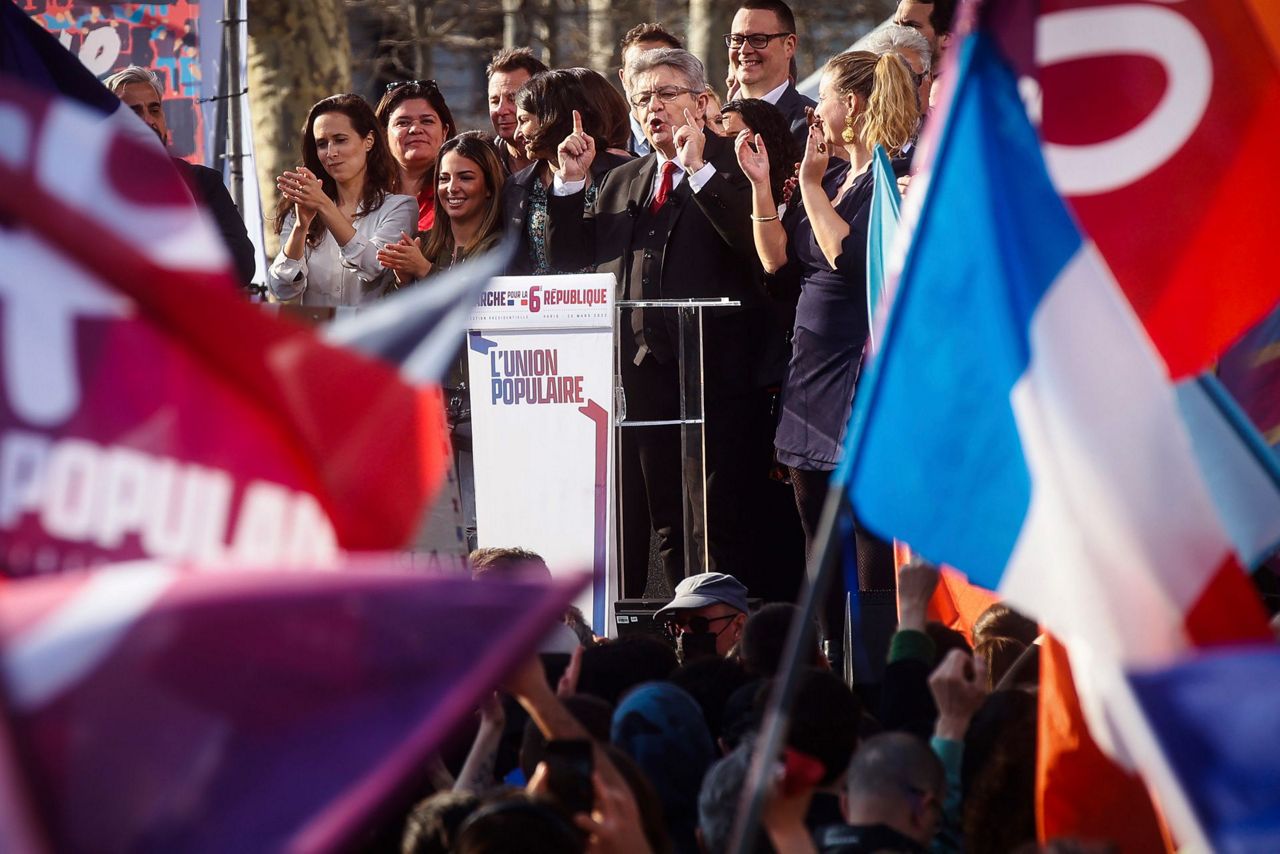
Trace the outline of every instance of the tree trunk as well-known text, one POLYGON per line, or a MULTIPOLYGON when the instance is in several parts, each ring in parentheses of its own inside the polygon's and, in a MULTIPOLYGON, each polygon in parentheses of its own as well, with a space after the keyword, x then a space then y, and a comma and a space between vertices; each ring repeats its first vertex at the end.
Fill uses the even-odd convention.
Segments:
POLYGON ((511 48, 527 45, 529 30, 524 0, 502 0, 503 18, 503 48, 511 48))
POLYGON ((722 36, 729 32, 733 16, 738 6, 737 0, 690 0, 687 48, 704 63, 709 85, 723 95, 727 73, 727 50, 723 43, 722 36))
POLYGON ((540 59, 549 67, 554 68, 561 66, 560 23, 560 14, 557 0, 544 0, 540 5, 540 14, 534 28, 536 41, 541 42, 542 48, 540 59))
POLYGON ((612 5, 610 0, 587 0, 588 17, 587 24, 589 51, 588 62, 590 67, 613 80, 614 76, 612 72, 617 64, 616 51, 618 36, 615 31, 614 20, 611 11, 612 5))
POLYGON ((275 233, 274 208, 278 195, 274 180, 285 170, 300 163, 300 131, 313 103, 329 95, 349 91, 351 84, 351 58, 346 13, 341 0, 248 0, 248 79, 258 179, 265 216, 267 252, 269 257, 278 252, 279 240, 275 233))

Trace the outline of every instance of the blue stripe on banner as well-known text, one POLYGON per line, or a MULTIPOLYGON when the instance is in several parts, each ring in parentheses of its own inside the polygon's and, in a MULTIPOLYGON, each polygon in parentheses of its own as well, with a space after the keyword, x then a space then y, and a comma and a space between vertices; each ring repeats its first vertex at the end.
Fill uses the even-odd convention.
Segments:
POLYGON ((1270 645, 1253 650, 1207 655, 1161 672, 1131 675, 1130 682, 1147 719, 1215 852, 1240 852, 1280 851, 1280 787, 1276 783, 1280 759, 1280 716, 1275 713, 1274 695, 1280 680, 1280 649, 1270 645))
POLYGON ((1038 303, 1081 244, 1081 237, 1043 167, 1038 137, 1028 121, 1013 78, 986 36, 979 34, 962 44, 956 95, 939 146, 921 216, 878 355, 856 400, 846 458, 852 502, 864 524, 886 538, 901 538, 930 560, 951 563, 979 584, 995 589, 1019 533, 1029 504, 1031 485, 1009 397, 1030 362, 1029 325, 1038 303))
POLYGON ((872 166, 874 183, 868 222, 868 239, 866 269, 868 308, 868 327, 873 351, 878 345, 877 317, 883 312, 881 305, 885 298, 888 260, 899 228, 900 218, 900 197, 891 163, 883 147, 877 144, 874 149, 872 166))

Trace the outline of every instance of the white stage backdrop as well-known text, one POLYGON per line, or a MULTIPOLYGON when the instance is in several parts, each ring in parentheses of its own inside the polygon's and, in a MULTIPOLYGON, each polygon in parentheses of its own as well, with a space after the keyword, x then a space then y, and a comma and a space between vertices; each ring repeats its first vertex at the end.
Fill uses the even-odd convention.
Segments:
POLYGON ((472 313, 468 338, 478 538, 480 546, 525 547, 541 554, 554 574, 591 570, 592 585, 579 604, 599 635, 609 627, 616 586, 613 528, 613 275, 586 275, 495 278, 472 313))

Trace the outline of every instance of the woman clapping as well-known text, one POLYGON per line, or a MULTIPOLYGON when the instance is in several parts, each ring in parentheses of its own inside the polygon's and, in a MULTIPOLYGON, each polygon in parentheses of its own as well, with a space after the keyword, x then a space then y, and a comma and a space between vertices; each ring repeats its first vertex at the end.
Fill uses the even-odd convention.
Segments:
POLYGON ((481 132, 469 131, 454 137, 441 147, 436 169, 435 226, 424 240, 413 240, 406 231, 398 242, 384 247, 377 257, 402 286, 489 250, 499 241, 502 233, 501 198, 503 170, 495 148, 481 132))
POLYGON ((281 250, 268 270, 268 285, 273 295, 279 300, 297 300, 305 306, 354 306, 383 294, 394 278, 377 260, 378 250, 416 225, 416 202, 412 196, 392 194, 397 172, 382 130, 370 106, 358 95, 344 94, 325 98, 312 107, 304 127, 301 148, 304 165, 282 174, 276 181, 282 196, 277 208, 277 232, 284 238, 281 250))

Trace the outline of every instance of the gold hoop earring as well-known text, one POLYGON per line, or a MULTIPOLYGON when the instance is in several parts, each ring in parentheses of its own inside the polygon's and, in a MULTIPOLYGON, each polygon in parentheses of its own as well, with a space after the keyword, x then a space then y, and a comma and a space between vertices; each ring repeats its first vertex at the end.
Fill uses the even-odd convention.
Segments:
POLYGON ((853 127, 854 118, 852 113, 848 113, 846 117, 845 127, 842 131, 841 136, 842 140, 847 144, 853 144, 856 140, 856 134, 853 127))

